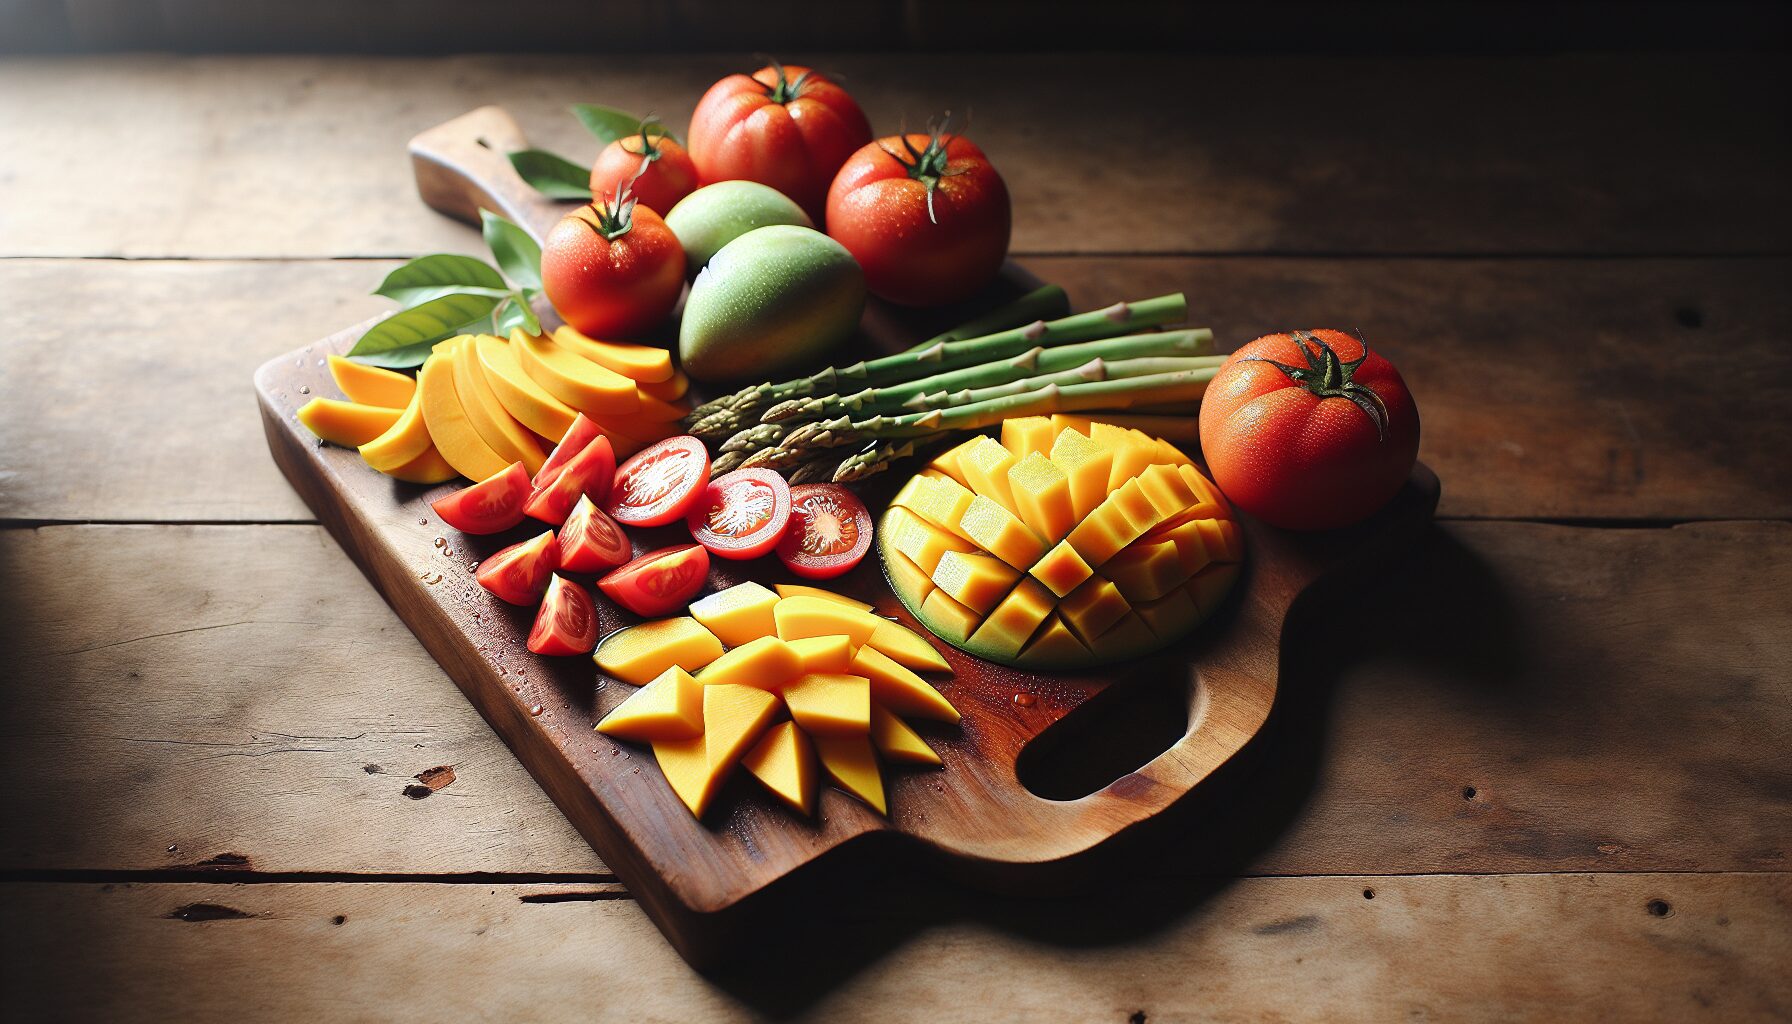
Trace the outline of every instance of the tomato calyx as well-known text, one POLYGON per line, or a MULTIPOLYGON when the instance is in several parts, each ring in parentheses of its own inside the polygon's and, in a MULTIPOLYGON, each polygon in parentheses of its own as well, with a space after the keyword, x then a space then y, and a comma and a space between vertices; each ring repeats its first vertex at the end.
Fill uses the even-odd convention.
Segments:
POLYGON ((1270 364, 1320 398, 1344 398, 1358 406, 1376 426, 1379 441, 1385 441, 1389 414, 1384 402, 1374 390, 1353 380, 1354 373, 1369 356, 1369 347, 1353 332, 1363 350, 1356 359, 1344 362, 1324 339, 1311 332, 1295 331, 1288 334, 1306 359, 1307 367, 1298 367, 1263 357, 1247 357, 1244 361, 1256 361, 1270 364))
MULTIPOLYGON (((607 241, 613 241, 629 233, 633 226, 632 217, 637 201, 633 193, 633 186, 659 156, 659 151, 655 147, 650 155, 644 155, 641 164, 633 176, 619 187, 613 197, 597 199, 587 205, 593 216, 589 219, 580 218, 593 232, 607 241)), ((646 140, 646 134, 644 129, 641 137, 646 140)))
POLYGON ((925 148, 917 149, 906 131, 898 135, 908 158, 879 141, 879 148, 903 166, 911 179, 919 181, 924 185, 930 222, 938 224, 934 206, 934 194, 943 178, 962 173, 964 169, 950 170, 946 147, 953 137, 949 131, 952 114, 948 111, 937 127, 931 121, 928 126, 929 142, 925 148))
POLYGON ((784 66, 773 59, 767 63, 776 73, 777 79, 775 83, 759 82, 765 88, 765 94, 771 102, 782 105, 787 104, 800 97, 803 87, 814 72, 805 71, 794 79, 788 78, 784 66))

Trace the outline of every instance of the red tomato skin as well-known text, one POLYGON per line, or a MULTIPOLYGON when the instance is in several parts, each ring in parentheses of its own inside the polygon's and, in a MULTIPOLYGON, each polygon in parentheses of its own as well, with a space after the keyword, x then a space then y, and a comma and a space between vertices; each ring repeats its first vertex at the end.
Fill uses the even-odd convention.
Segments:
POLYGON ((480 482, 470 485, 431 503, 431 507, 444 522, 463 533, 478 535, 494 534, 513 528, 522 521, 530 485, 528 475, 521 462, 514 462, 504 470, 480 482))
POLYGON ((639 337, 668 318, 684 287, 684 256, 682 247, 656 211, 636 204, 630 230, 610 241, 599 233, 593 208, 589 204, 563 217, 550 233, 542 249, 541 268, 543 287, 550 301, 566 322, 591 337, 620 338, 639 337))
POLYGON ((598 629, 594 604, 590 595, 584 588, 558 575, 554 575, 532 626, 526 646, 532 653, 551 656, 569 656, 589 653, 595 646, 598 629))
POLYGON ((708 483, 710 461, 707 449, 699 439, 688 435, 679 435, 653 443, 627 459, 616 471, 605 511, 618 522, 630 526, 649 527, 666 525, 685 518, 691 508, 701 497, 708 483), (691 474, 692 483, 688 491, 677 491, 679 496, 660 507, 656 503, 645 509, 623 503, 630 499, 632 477, 661 453, 675 447, 688 451, 690 458, 701 460, 697 470, 691 474))
MULTIPOLYGON (((1011 201, 1004 182, 978 146, 957 135, 945 141, 948 174, 939 179, 933 195, 933 217, 929 216, 925 183, 909 176, 908 167, 892 153, 906 154, 902 136, 893 136, 865 145, 848 159, 832 183, 827 200, 827 232, 851 252, 864 270, 868 288, 879 297, 901 305, 924 306, 955 302, 974 296, 994 279, 1006 258, 1011 236, 1011 201)), ((931 139, 923 133, 906 136, 917 150, 924 150, 931 139)))
MULTIPOLYGON (((1319 397, 1261 358, 1305 368, 1307 362, 1296 342, 1286 333, 1261 337, 1238 349, 1221 368, 1203 396, 1199 422, 1203 453, 1215 483, 1239 508, 1271 525, 1292 530, 1326 530, 1361 522, 1389 501, 1409 477, 1419 447, 1420 423, 1416 406, 1400 374, 1388 360, 1372 350, 1352 378, 1377 393, 1388 410, 1385 440, 1367 413, 1345 397, 1319 397)), ((1363 355, 1363 343, 1341 330, 1309 331, 1326 341, 1345 362, 1363 355)))
POLYGON ((750 560, 770 552, 785 534, 791 518, 791 489, 780 474, 765 469, 741 469, 711 480, 687 513, 686 521, 693 538, 713 555, 732 560, 750 560), (711 527, 712 510, 716 510, 730 490, 744 485, 758 487, 770 492, 772 506, 763 525, 740 534, 724 534, 711 527))
POLYGON ((709 569, 709 553, 702 545, 690 544, 658 549, 641 556, 601 578, 597 585, 605 594, 628 610, 644 618, 663 617, 685 608, 705 584, 709 569))
POLYGON ((532 482, 535 489, 545 488, 563 471, 567 463, 595 438, 601 434, 597 424, 581 412, 577 416, 536 474, 532 482))
POLYGON ((855 494, 836 484, 804 484, 792 488, 792 515, 790 525, 776 548, 779 559, 792 573, 805 578, 819 580, 835 578, 852 570, 863 560, 872 542, 873 526, 869 512, 855 494), (854 534, 852 546, 839 554, 817 556, 803 552, 801 546, 808 528, 806 506, 815 498, 827 498, 851 517, 854 534))
POLYGON ((500 599, 515 605, 526 606, 535 604, 542 596, 554 571, 559 567, 559 548, 552 530, 530 539, 505 548, 483 560, 476 571, 476 579, 480 586, 500 599))
POLYGON ((735 179, 753 180, 778 190, 800 205, 817 225, 823 224, 828 188, 839 168, 853 152, 872 139, 869 124, 856 102, 839 85, 803 66, 787 65, 782 69, 788 82, 807 75, 795 97, 784 103, 775 102, 771 94, 778 82, 778 69, 767 66, 751 75, 733 74, 715 83, 697 103, 688 135, 689 150, 704 185, 735 179))
POLYGON ((633 180, 631 190, 638 202, 663 217, 677 202, 695 190, 699 180, 695 163, 682 145, 666 136, 653 136, 653 147, 659 154, 638 177, 644 153, 642 137, 639 133, 610 142, 595 159, 588 185, 598 200, 613 198, 618 187, 633 180))
POLYGON ((633 553, 623 528, 593 504, 587 495, 582 497, 559 533, 560 568, 566 571, 588 573, 603 572, 627 563, 633 553))
POLYGON ((565 464, 548 485, 536 488, 530 496, 524 509, 527 515, 554 526, 562 525, 583 495, 600 502, 607 499, 616 464, 613 449, 607 437, 600 434, 593 438, 565 464))

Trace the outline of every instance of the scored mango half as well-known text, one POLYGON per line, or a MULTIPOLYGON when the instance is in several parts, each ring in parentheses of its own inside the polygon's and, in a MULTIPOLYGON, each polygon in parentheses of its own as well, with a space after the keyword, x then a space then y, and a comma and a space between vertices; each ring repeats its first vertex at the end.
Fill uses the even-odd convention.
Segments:
POLYGON ((1244 554, 1241 535, 1228 502, 1186 455, 1164 440, 1085 416, 1038 416, 1007 420, 997 438, 981 434, 944 452, 900 489, 878 527, 878 543, 887 576, 903 605, 940 638, 978 657, 1023 668, 1051 671, 1096 667, 1158 650, 1186 635, 1223 603, 1239 573, 1244 554))

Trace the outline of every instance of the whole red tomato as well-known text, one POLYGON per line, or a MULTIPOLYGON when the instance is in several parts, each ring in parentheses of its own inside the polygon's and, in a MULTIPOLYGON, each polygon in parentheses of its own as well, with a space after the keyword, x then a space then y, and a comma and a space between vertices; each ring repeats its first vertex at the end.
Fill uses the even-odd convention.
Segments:
POLYGON ((999 273, 1011 235, 1010 199, 1004 182, 977 145, 943 130, 929 134, 911 134, 880 139, 854 152, 836 176, 828 194, 826 230, 862 265, 869 290, 886 300, 905 305, 937 305, 965 299, 982 289, 999 273))
POLYGON ((551 303, 569 325, 591 337, 622 338, 638 336, 665 320, 678 300, 684 284, 684 257, 682 246, 657 212, 637 204, 626 187, 620 196, 586 205, 563 217, 548 235, 541 254, 542 285, 551 303))
POLYGON ((822 223, 829 184, 846 158, 872 138, 865 115, 844 89, 809 68, 773 64, 750 75, 736 74, 720 80, 705 93, 694 111, 689 133, 689 149, 703 184, 742 179, 769 185, 798 203, 818 225, 822 223))
POLYGON ((1345 526, 1366 518, 1392 498, 1407 478, 1416 459, 1421 429, 1416 407, 1397 369, 1354 335, 1333 329, 1266 335, 1238 349, 1221 368, 1202 399, 1199 424, 1203 451, 1214 480, 1235 504, 1269 524, 1289 529, 1316 530, 1345 526))
POLYGON ((598 200, 612 199, 619 187, 632 181, 632 191, 639 204, 663 215, 674 205, 697 187, 698 175, 694 161, 679 142, 663 135, 644 132, 612 141, 600 152, 591 170, 589 188, 598 200))

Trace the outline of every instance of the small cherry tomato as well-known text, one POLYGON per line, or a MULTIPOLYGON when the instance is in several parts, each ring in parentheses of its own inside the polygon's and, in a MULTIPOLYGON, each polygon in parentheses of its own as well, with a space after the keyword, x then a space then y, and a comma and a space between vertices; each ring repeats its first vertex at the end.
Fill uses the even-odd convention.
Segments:
POLYGON ((513 527, 522 521, 530 487, 528 475, 521 462, 515 462, 500 472, 431 503, 431 507, 446 524, 464 533, 481 535, 498 533, 513 527))
POLYGON ((684 288, 684 250, 658 212, 638 204, 626 187, 619 199, 597 200, 566 215, 550 232, 542 248, 540 265, 543 287, 552 305, 569 325, 593 338, 636 338, 667 319, 684 288))
POLYGON ((559 566, 559 547, 552 531, 546 531, 536 537, 505 548, 483 560, 476 571, 476 579, 484 589, 506 602, 521 606, 532 605, 540 599, 552 574, 559 566))
POLYGON ((597 638, 597 621, 592 597, 585 588, 559 575, 553 575, 527 640, 527 649, 536 654, 558 656, 586 654, 594 649, 597 638))
POLYGON ((599 502, 607 499, 615 469, 615 457, 608 438, 600 434, 591 440, 561 468, 548 485, 536 489, 525 506, 526 515, 557 526, 563 523, 575 504, 585 495, 599 502))
POLYGON ((656 442, 627 459, 616 471, 605 511, 618 522, 631 526, 660 526, 682 519, 701 496, 709 480, 710 458, 702 441, 688 435, 679 435, 656 442))
POLYGON ((621 527, 596 507, 588 496, 582 496, 559 532, 560 569, 574 572, 602 572, 625 564, 632 557, 632 547, 621 527))
POLYGON ((785 532, 791 518, 791 490, 781 475, 770 470, 750 468, 733 471, 710 481, 703 494, 687 514, 686 521, 694 539, 714 555, 733 560, 752 559, 771 552, 785 532))
POLYGON ((803 484, 791 488, 792 513, 790 525, 777 547, 778 558, 795 574, 809 579, 825 579, 842 575, 858 565, 868 550, 873 534, 872 520, 864 504, 851 492, 836 484, 803 484))
POLYGON ((642 617, 663 617, 683 609, 702 588, 708 575, 709 557, 707 550, 700 545, 690 544, 659 549, 641 556, 601 578, 597 587, 619 604, 642 617))
POLYGON ((596 158, 589 179, 590 191, 600 200, 612 198, 618 189, 627 184, 641 205, 663 216, 678 202, 697 188, 698 173, 692 158, 678 142, 662 134, 646 131, 610 142, 596 158))
POLYGON ((535 489, 545 488, 564 469, 567 462, 600 434, 599 426, 582 412, 577 414, 574 420, 542 466, 535 475, 532 482, 535 489))

